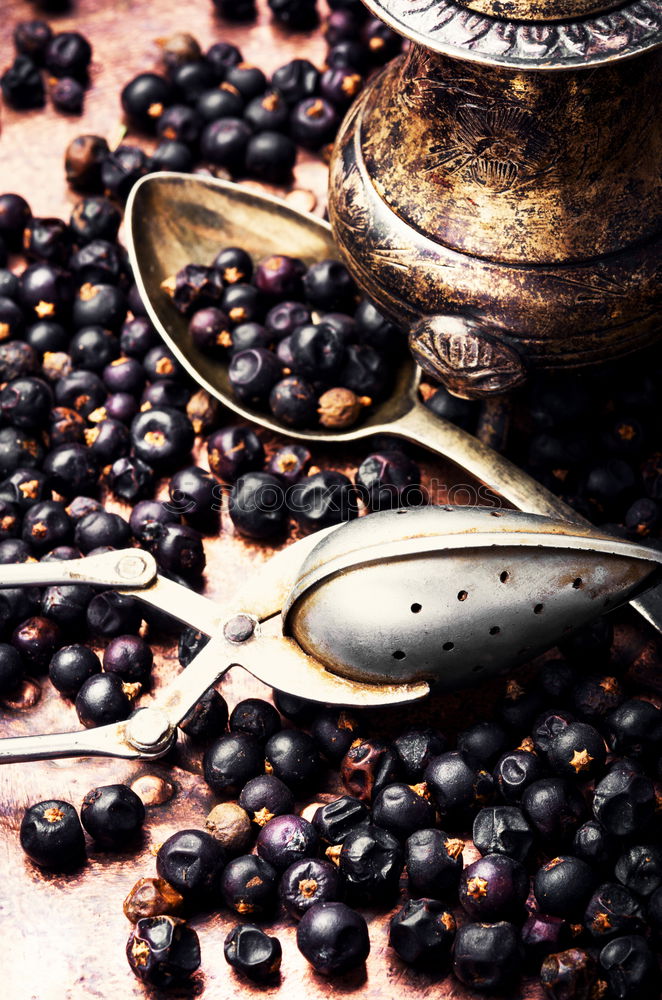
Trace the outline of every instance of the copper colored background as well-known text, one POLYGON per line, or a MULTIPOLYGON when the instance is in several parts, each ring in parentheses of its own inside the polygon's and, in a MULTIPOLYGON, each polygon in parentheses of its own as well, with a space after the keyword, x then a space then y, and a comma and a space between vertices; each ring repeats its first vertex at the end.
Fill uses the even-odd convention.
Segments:
MULTIPOLYGON (((383 1000, 404 996, 419 1000, 429 996, 467 1000, 467 995, 453 979, 438 980, 410 970, 388 950, 384 914, 371 919, 372 951, 365 971, 330 983, 313 973, 297 951, 291 921, 277 928, 283 947, 282 979, 277 986, 260 989, 238 979, 225 963, 221 947, 232 920, 223 911, 193 919, 201 939, 202 967, 189 987, 164 993, 145 990, 130 971, 123 952, 130 927, 122 912, 122 900, 137 878, 155 874, 154 853, 160 843, 179 828, 201 826, 214 799, 199 775, 200 755, 181 743, 171 760, 154 765, 108 760, 88 760, 9 765, 0 768, 0 934, 3 944, 0 978, 0 995, 8 1000, 104 1000, 200 996, 220 1000, 250 993, 312 999, 344 995, 383 1000), (141 775, 162 775, 174 785, 174 796, 165 804, 149 807, 143 849, 118 855, 90 849, 87 863, 79 873, 66 877, 44 874, 27 862, 18 844, 18 828, 24 807, 42 798, 61 797, 79 806, 84 794, 97 784, 134 780, 141 775)), ((196 34, 204 48, 223 37, 239 43, 246 58, 269 72, 295 55, 305 55, 321 66, 326 45, 319 35, 288 35, 271 26, 263 5, 259 22, 246 28, 229 28, 214 16, 210 0, 183 3, 172 0, 78 0, 76 15, 51 19, 58 30, 76 27, 88 36, 94 47, 92 83, 81 120, 57 114, 50 109, 19 114, 4 109, 0 142, 0 190, 16 190, 28 198, 35 214, 68 216, 74 199, 65 186, 62 159, 67 142, 80 132, 98 132, 113 140, 121 125, 118 91, 130 77, 157 64, 156 39, 180 29, 196 34)), ((207 542, 207 591, 222 600, 230 596, 233 583, 266 558, 271 550, 240 541, 225 514, 221 536, 207 542)), ((43 679, 41 697, 36 707, 6 706, 0 717, 2 736, 79 728, 75 712, 43 679)), ((411 712, 431 723, 457 729, 494 699, 494 691, 482 689, 428 704, 411 712)), ((296 169, 296 187, 315 194, 318 213, 323 211, 327 169, 313 157, 305 157, 296 169)), ((7 0, 2 5, 3 26, 0 38, 0 67, 12 58, 11 30, 17 20, 37 16, 34 4, 7 0)), ((157 684, 179 669, 175 638, 154 635, 157 684)), ((231 707, 242 697, 270 692, 237 669, 220 686, 231 707)), ((361 451, 313 455, 316 464, 352 468, 361 451)), ((443 483, 451 481, 449 469, 424 463, 426 482, 433 475, 439 485, 433 497, 444 500, 443 483)), ((401 724, 401 711, 380 716, 384 726, 401 724)), ((312 195, 299 192, 293 195, 303 207, 311 207, 312 195)), ((529 999, 538 994, 530 985, 522 993, 529 999)), ((331 775, 323 794, 334 789, 331 775)))

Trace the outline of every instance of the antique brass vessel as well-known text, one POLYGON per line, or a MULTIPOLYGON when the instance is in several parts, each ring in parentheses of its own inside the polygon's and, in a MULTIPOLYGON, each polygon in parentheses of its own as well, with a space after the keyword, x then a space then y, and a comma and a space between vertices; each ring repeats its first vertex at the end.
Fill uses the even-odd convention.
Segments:
POLYGON ((331 168, 330 217, 336 239, 357 281, 392 317, 409 325, 411 351, 421 367, 461 396, 476 397, 513 389, 534 369, 575 367, 609 360, 652 343, 662 331, 662 8, 660 0, 633 0, 624 4, 595 0, 364 0, 370 11, 413 42, 407 54, 391 63, 369 86, 350 111, 337 140, 331 168))

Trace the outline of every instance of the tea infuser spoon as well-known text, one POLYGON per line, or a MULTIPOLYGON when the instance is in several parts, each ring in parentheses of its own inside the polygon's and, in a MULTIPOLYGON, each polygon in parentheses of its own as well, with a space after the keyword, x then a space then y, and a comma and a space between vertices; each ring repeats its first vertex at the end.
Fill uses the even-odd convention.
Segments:
MULTIPOLYGON (((458 466, 518 509, 584 524, 584 520, 566 504, 508 460, 459 427, 431 413, 418 397, 420 371, 409 357, 403 361, 390 397, 369 410, 359 425, 343 431, 293 429, 269 415, 235 399, 224 365, 195 348, 188 334, 188 324, 161 289, 161 282, 190 262, 209 263, 223 245, 241 245, 257 260, 271 253, 292 253, 307 263, 339 255, 328 224, 310 214, 297 211, 278 198, 259 194, 233 183, 187 174, 161 172, 145 176, 133 187, 126 206, 126 240, 136 284, 151 319, 166 344, 195 381, 240 417, 292 439, 331 443, 351 443, 382 433, 402 438, 422 446, 458 466)), ((652 590, 631 603, 657 630, 662 632, 662 594, 652 590)))
POLYGON ((353 706, 384 706, 420 699, 434 686, 449 689, 475 682, 531 657, 628 598, 662 565, 662 553, 585 527, 522 512, 450 506, 386 510, 304 538, 274 556, 229 605, 220 605, 158 574, 152 555, 134 548, 68 561, 3 566, 2 587, 84 582, 119 589, 211 636, 186 669, 126 721, 76 733, 0 739, 0 763, 84 755, 147 758, 161 757, 174 743, 177 726, 207 690, 233 665, 240 665, 269 686, 316 701, 353 706))

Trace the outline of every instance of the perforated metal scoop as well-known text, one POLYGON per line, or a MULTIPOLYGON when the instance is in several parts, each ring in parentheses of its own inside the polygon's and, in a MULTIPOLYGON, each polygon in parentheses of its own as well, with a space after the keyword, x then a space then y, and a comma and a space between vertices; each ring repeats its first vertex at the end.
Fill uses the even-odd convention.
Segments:
POLYGON ((176 727, 204 693, 234 663, 276 689, 323 702, 357 706, 398 704, 425 696, 433 684, 449 689, 466 685, 529 658, 630 597, 648 583, 662 562, 662 553, 602 534, 591 528, 513 511, 445 506, 381 512, 303 539, 272 558, 233 602, 233 607, 224 607, 158 575, 150 554, 132 549, 69 561, 3 566, 2 587, 80 582, 115 587, 209 635, 212 639, 176 679, 124 722, 82 732, 0 740, 0 762, 87 755, 155 758, 173 746, 176 727))

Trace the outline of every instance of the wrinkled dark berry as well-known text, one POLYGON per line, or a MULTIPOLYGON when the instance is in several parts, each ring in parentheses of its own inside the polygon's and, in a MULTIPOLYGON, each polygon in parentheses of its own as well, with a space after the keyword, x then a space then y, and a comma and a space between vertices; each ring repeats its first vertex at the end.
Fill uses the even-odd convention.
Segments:
POLYGON ((78 691, 75 703, 79 720, 86 728, 90 728, 111 723, 122 721, 128 717, 132 709, 132 703, 125 691, 122 680, 116 675, 101 673, 89 677, 78 691))
POLYGON ((435 899, 417 899, 408 901, 391 919, 389 927, 389 943, 401 959, 409 964, 442 967, 448 962, 456 930, 455 918, 435 899))
POLYGON ((184 981, 196 971, 200 964, 200 950, 198 937, 195 931, 181 919, 167 915, 159 915, 140 919, 135 926, 127 942, 126 951, 129 964, 137 977, 147 984, 159 987, 167 987, 184 981))
POLYGON ((141 832, 145 817, 145 807, 139 797, 129 786, 122 784, 113 784, 95 788, 84 797, 81 808, 81 821, 84 828, 97 843, 105 847, 119 848, 136 839, 141 832))
POLYGON ((441 830, 433 829, 415 831, 407 840, 405 846, 405 862, 408 874, 409 892, 412 897, 429 897, 441 899, 447 899, 457 888, 463 868, 462 851, 464 847, 464 840, 450 837, 441 830))

